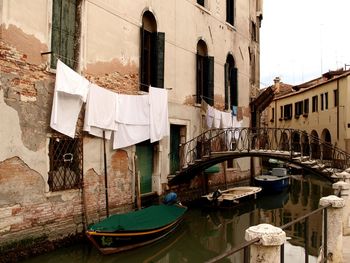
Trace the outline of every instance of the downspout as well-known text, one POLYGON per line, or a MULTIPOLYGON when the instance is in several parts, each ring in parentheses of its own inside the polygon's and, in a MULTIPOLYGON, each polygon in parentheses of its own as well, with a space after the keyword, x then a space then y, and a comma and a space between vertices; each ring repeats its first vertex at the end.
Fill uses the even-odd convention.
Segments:
POLYGON ((339 141, 339 122, 340 118, 339 105, 339 100, 340 96, 339 91, 339 79, 337 79, 337 99, 336 97, 337 103, 337 141, 339 141))

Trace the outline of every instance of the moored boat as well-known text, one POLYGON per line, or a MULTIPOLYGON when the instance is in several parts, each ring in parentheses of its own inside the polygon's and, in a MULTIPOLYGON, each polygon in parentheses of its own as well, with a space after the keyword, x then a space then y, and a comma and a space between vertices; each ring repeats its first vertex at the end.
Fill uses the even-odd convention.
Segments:
POLYGON ((227 189, 222 191, 218 189, 217 191, 210 193, 207 195, 202 196, 202 199, 208 200, 210 202, 216 204, 236 204, 243 200, 244 199, 251 197, 255 198, 257 193, 258 193, 262 190, 260 187, 246 186, 242 186, 240 187, 235 187, 227 189))
POLYGON ((166 236, 173 231, 180 224, 187 209, 187 207, 178 204, 170 205, 161 204, 159 205, 154 205, 143 209, 122 214, 116 214, 109 217, 96 224, 90 226, 86 232, 88 238, 94 246, 98 248, 101 253, 106 254, 110 254, 139 247, 156 241, 166 236))
POLYGON ((274 193, 281 192, 289 186, 290 182, 290 177, 287 173, 287 169, 285 168, 273 168, 272 171, 271 175, 261 175, 254 177, 255 185, 261 187, 265 193, 274 193))

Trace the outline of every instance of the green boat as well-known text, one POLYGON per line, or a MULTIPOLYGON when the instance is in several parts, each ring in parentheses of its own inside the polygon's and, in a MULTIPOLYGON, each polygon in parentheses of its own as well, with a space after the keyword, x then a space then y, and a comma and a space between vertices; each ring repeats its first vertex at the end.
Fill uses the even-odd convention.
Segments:
POLYGON ((90 226, 86 232, 87 237, 100 252, 104 254, 111 254, 143 246, 156 241, 166 236, 176 229, 182 220, 187 209, 187 207, 178 204, 170 205, 161 204, 159 205, 154 205, 143 209, 122 214, 116 214, 109 217, 96 224, 90 226))

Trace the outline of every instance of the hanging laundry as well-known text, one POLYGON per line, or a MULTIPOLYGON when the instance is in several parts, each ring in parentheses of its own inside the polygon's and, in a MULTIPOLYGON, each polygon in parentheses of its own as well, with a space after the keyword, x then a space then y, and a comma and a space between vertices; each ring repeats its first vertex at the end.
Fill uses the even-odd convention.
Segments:
POLYGON ((73 139, 75 135, 76 125, 81 108, 82 104, 86 101, 88 91, 89 81, 71 69, 59 60, 57 63, 55 87, 54 91, 52 109, 50 123, 50 127, 57 131, 70 137, 73 139))
POLYGON ((57 60, 56 75, 55 90, 58 92, 64 92, 68 94, 80 96, 83 102, 86 102, 88 91, 89 81, 78 73, 76 72, 59 60, 57 60))
POLYGON ((167 90, 159 88, 150 87, 149 92, 150 114, 150 137, 151 143, 161 140, 164 136, 169 136, 170 132, 170 126, 168 116, 168 94, 167 90))
POLYGON ((105 138, 110 140, 111 131, 117 130, 117 125, 116 118, 117 120, 118 100, 119 94, 98 86, 94 84, 90 84, 89 88, 89 92, 87 100, 86 107, 84 125, 84 130, 95 136, 103 137, 103 130, 110 132, 105 132, 105 138))
POLYGON ((114 132, 113 149, 117 149, 127 147, 149 139, 150 139, 150 110, 149 95, 131 95, 119 94, 117 106, 117 118, 118 126, 117 131, 114 132))
POLYGON ((234 138, 237 139, 239 138, 240 130, 239 128, 241 128, 243 123, 243 120, 240 121, 239 122, 235 116, 233 119, 233 128, 238 128, 233 130, 235 130, 234 134, 234 138))
POLYGON ((149 95, 133 95, 119 94, 118 103, 117 108, 118 106, 117 115, 117 122, 119 123, 133 125, 149 125, 150 121, 150 112, 149 95))
POLYGON ((230 112, 221 112, 221 128, 231 128, 233 124, 232 120, 232 116, 230 112))
POLYGON ((148 125, 136 125, 122 124, 118 123, 118 129, 113 134, 114 137, 113 142, 113 149, 118 149, 134 145, 143 141, 151 139, 150 138, 150 126, 148 125))
POLYGON ((237 116, 238 108, 237 106, 232 105, 232 114, 233 116, 237 116))
POLYGON ((213 127, 216 128, 220 128, 221 118, 221 111, 220 111, 216 109, 214 109, 214 118, 213 127))
POLYGON ((214 108, 209 105, 207 107, 206 117, 206 121, 207 129, 211 129, 213 127, 214 117, 214 108))

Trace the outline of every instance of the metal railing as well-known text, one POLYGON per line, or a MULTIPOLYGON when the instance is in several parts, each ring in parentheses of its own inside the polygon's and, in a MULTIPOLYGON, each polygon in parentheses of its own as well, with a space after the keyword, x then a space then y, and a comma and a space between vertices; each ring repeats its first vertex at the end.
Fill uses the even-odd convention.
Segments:
MULTIPOLYGON (((327 205, 329 206, 324 206, 319 208, 300 217, 280 227, 282 230, 286 229, 299 222, 304 221, 304 225, 305 255, 305 263, 309 263, 308 256, 309 256, 308 251, 308 242, 309 238, 308 227, 310 215, 311 216, 322 211, 323 211, 323 235, 322 258, 322 262, 327 262, 327 238, 328 240, 327 233, 327 208, 332 205, 327 205)), ((249 254, 249 249, 251 245, 255 243, 260 241, 260 238, 255 238, 251 240, 243 243, 226 252, 205 262, 208 263, 214 263, 219 261, 225 258, 238 252, 243 249, 244 250, 243 257, 243 262, 248 263, 250 255, 249 254)), ((284 244, 282 244, 280 252, 280 263, 284 263, 284 244)))
MULTIPOLYGON (((228 128, 224 129, 214 129, 208 130, 196 137, 180 145, 180 153, 176 153, 180 156, 180 166, 177 174, 184 173, 189 169, 193 169, 193 167, 200 167, 200 163, 204 164, 210 162, 220 154, 235 155, 255 155, 280 156, 281 159, 305 166, 312 170, 329 176, 335 172, 340 172, 350 166, 350 154, 323 140, 317 137, 300 130, 279 128, 228 128)), ((175 153, 169 153, 170 156, 175 153)))

